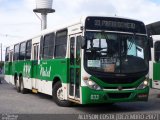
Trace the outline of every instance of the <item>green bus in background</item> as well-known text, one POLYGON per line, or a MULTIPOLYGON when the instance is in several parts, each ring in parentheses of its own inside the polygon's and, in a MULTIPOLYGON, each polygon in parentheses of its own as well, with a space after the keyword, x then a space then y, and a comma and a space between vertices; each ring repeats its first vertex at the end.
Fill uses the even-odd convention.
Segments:
POLYGON ((149 73, 149 77, 151 80, 151 85, 150 83, 151 88, 160 89, 160 35, 152 35, 153 41, 153 47, 151 48, 152 58, 152 59, 149 64, 149 69, 150 67, 149 71, 150 75, 149 73))
POLYGON ((153 39, 153 42, 151 48, 151 61, 149 63, 149 70, 150 86, 151 88, 160 89, 160 21, 156 21, 158 22, 151 23, 147 25, 146 24, 147 31, 153 39))
POLYGON ((5 80, 10 83, 16 86, 18 92, 26 93, 29 90, 35 93, 39 92, 53 96, 54 101, 61 106, 69 106, 73 103, 84 104, 111 103, 138 101, 147 101, 149 92, 149 66, 150 48, 149 41, 144 23, 140 21, 125 18, 89 16, 82 19, 77 23, 66 27, 59 28, 55 30, 45 30, 38 34, 38 35, 6 48, 5 67, 5 80))

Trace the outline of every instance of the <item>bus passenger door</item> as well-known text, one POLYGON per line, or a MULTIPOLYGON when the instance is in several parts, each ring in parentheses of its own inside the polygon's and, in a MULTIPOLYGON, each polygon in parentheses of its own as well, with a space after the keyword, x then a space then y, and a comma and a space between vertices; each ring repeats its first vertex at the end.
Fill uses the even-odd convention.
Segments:
POLYGON ((149 70, 150 68, 150 73, 153 81, 152 82, 152 86, 151 87, 156 89, 160 89, 160 41, 156 41, 154 44, 154 52, 152 52, 154 56, 154 58, 152 58, 152 62, 151 62, 150 67, 149 70))
POLYGON ((79 34, 75 35, 70 36, 70 73, 69 71, 70 75, 69 90, 69 96, 71 99, 78 100, 79 102, 80 98, 80 79, 81 74, 80 70, 81 71, 80 67, 81 61, 80 53, 81 47, 81 35, 79 34))
POLYGON ((32 88, 34 89, 37 89, 37 84, 38 70, 38 63, 39 49, 39 43, 35 43, 34 45, 33 43, 33 50, 32 54, 33 58, 33 64, 32 62, 33 67, 32 65, 33 69, 31 70, 33 70, 32 74, 33 73, 32 88))

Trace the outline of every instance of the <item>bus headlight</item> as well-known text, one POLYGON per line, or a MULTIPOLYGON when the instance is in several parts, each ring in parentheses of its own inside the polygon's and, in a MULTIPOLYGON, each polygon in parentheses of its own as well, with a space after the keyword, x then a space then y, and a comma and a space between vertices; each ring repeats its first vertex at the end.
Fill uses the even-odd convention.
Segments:
POLYGON ((96 90, 101 90, 101 87, 96 83, 95 82, 88 78, 89 79, 84 79, 84 81, 89 88, 96 90))
POLYGON ((139 89, 143 89, 148 86, 149 86, 149 82, 148 79, 146 79, 136 88, 139 89))

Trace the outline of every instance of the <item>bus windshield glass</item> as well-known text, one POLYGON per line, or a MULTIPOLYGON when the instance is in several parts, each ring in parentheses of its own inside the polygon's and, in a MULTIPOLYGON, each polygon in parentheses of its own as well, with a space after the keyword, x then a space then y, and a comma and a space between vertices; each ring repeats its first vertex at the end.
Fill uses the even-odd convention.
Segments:
POLYGON ((85 51, 85 68, 92 71, 96 71, 110 73, 130 73, 143 72, 147 70, 148 68, 148 59, 147 46, 148 48, 147 37, 144 35, 124 34, 117 33, 97 32, 88 32, 90 31, 86 32, 86 41, 87 45, 85 51))

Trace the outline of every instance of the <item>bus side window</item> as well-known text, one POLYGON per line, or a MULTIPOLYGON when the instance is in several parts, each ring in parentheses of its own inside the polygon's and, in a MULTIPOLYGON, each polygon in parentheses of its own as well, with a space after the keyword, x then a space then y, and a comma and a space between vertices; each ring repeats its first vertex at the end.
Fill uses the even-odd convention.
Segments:
POLYGON ((26 44, 26 48, 25 59, 29 60, 30 58, 31 60, 31 54, 32 42, 31 40, 28 40, 26 44))
POLYGON ((6 50, 5 57, 5 61, 9 61, 9 47, 7 47, 6 50))
POLYGON ((19 56, 19 60, 24 60, 25 58, 26 45, 26 42, 22 42, 20 45, 20 51, 19 56))
POLYGON ((55 55, 54 53, 55 58, 64 58, 66 55, 67 39, 67 30, 61 30, 63 31, 59 31, 56 33, 55 48, 55 55))
POLYGON ((42 35, 40 41, 40 52, 39 59, 42 59, 43 57, 43 44, 44 40, 42 39, 44 39, 42 35))
POLYGON ((82 37, 81 36, 77 36, 76 45, 76 64, 79 65, 80 65, 80 59, 81 61, 80 54, 81 45, 82 37))
POLYGON ((9 61, 12 62, 13 60, 13 50, 11 50, 10 53, 9 57, 9 61))
POLYGON ((13 59, 14 61, 19 60, 19 44, 16 44, 14 47, 14 52, 13 59))
POLYGON ((156 41, 158 42, 155 42, 154 49, 155 47, 154 52, 154 57, 156 62, 160 62, 160 41, 156 41))
POLYGON ((42 56, 40 56, 44 59, 49 59, 53 58, 54 48, 54 42, 55 34, 53 33, 47 35, 45 35, 43 40, 42 38, 41 40, 41 44, 42 44, 40 49, 42 50, 42 54, 41 52, 42 56))

